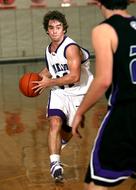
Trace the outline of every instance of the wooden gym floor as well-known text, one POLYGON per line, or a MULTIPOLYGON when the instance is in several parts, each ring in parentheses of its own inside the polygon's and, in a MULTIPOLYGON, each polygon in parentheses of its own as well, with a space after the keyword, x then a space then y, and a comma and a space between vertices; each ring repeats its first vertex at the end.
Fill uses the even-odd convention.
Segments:
MULTIPOLYGON (((45 91, 40 97, 30 98, 24 97, 20 92, 18 88, 18 82, 23 73, 28 71, 39 72, 43 67, 43 63, 22 63, 20 64, 6 64, 0 65, 0 190, 71 190, 83 190, 83 182, 84 176, 87 166, 89 160, 89 156, 92 144, 97 132, 99 124, 102 118, 106 108, 104 98, 90 111, 86 115, 86 127, 81 131, 83 138, 81 139, 77 139, 73 138, 62 152, 62 161, 64 165, 65 176, 65 180, 64 184, 54 184, 49 173, 49 160, 47 146, 47 134, 48 126, 44 116, 45 114, 45 107, 47 100, 48 92, 45 91)), ((113 190, 136 190, 135 181, 134 179, 128 179, 127 181, 115 188, 110 188, 113 190)))

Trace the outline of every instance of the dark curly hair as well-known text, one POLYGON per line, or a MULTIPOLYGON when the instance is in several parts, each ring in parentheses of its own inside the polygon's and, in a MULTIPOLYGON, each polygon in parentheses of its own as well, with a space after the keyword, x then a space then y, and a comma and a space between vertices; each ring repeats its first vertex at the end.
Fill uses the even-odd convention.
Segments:
POLYGON ((117 9, 122 9, 122 10, 127 8, 128 3, 129 4, 128 0, 100 0, 98 1, 108 9, 112 10, 117 9))
POLYGON ((60 12, 56 10, 53 11, 49 11, 46 15, 45 13, 43 20, 43 25, 46 32, 48 31, 48 26, 49 20, 56 20, 62 23, 63 24, 63 28, 66 34, 68 26, 65 16, 65 15, 60 12))

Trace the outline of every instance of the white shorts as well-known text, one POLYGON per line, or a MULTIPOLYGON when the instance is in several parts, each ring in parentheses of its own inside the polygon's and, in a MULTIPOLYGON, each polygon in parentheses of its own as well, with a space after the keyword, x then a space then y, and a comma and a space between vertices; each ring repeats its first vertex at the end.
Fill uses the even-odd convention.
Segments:
POLYGON ((47 117, 54 116, 58 116, 62 118, 63 124, 67 125, 67 126, 71 127, 72 122, 74 118, 76 112, 84 96, 85 95, 80 95, 76 96, 68 95, 61 93, 64 91, 60 89, 56 89, 51 91, 50 96, 48 102, 47 117))

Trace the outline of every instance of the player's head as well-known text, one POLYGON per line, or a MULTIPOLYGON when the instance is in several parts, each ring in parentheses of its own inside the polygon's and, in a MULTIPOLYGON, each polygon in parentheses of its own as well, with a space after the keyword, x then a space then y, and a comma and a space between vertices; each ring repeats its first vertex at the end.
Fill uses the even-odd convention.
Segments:
POLYGON ((128 4, 129 4, 128 1, 129 0, 98 0, 102 5, 108 9, 113 10, 117 9, 124 10, 126 9, 128 4))
POLYGON ((45 15, 43 19, 43 24, 44 28, 46 31, 47 33, 48 29, 48 26, 49 20, 56 20, 63 24, 63 28, 66 34, 68 26, 65 16, 65 15, 60 12, 56 10, 53 11, 50 11, 46 14, 45 15))

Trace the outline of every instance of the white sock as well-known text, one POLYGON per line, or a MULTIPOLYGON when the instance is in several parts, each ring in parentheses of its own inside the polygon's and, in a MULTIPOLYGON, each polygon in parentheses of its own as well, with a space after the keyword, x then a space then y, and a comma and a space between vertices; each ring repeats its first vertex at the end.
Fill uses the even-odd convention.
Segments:
POLYGON ((60 155, 58 154, 53 154, 51 155, 50 156, 50 162, 55 162, 55 161, 59 162, 60 160, 60 155))

